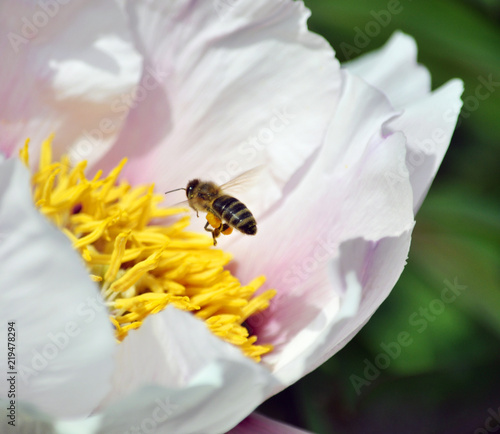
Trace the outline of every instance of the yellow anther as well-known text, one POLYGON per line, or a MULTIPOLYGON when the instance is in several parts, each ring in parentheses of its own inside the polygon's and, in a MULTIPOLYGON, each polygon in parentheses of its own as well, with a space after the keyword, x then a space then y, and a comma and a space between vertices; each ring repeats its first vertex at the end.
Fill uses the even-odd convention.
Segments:
POLYGON ((21 160, 25 165, 27 167, 29 167, 29 146, 30 138, 26 139, 25 144, 21 149, 19 152, 19 156, 21 160))

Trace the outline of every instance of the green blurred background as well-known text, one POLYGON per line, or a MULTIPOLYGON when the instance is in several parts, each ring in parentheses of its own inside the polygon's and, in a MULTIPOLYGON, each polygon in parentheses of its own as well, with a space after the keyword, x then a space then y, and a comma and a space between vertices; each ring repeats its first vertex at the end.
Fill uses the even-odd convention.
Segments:
POLYGON ((449 150, 427 198, 418 214, 408 264, 393 292, 353 341, 320 368, 262 405, 259 411, 277 419, 317 433, 485 433, 500 430, 500 188, 500 86, 494 88, 484 101, 474 96, 481 79, 500 82, 500 0, 305 0, 306 5, 312 12, 308 27, 325 37, 336 50, 340 61, 349 60, 339 48, 343 42, 355 47, 355 36, 372 21, 370 41, 360 52, 367 52, 382 46, 396 29, 400 29, 416 38, 419 50, 418 60, 431 71, 433 89, 455 76, 465 82, 464 106, 449 150), (352 375, 365 378, 366 360, 373 363, 384 351, 380 344, 395 342, 401 332, 409 332, 412 342, 370 381, 355 389, 352 375), (446 280, 465 287, 453 303, 438 303, 446 280), (401 11, 392 15, 389 23, 374 33, 374 14, 389 8, 401 11))

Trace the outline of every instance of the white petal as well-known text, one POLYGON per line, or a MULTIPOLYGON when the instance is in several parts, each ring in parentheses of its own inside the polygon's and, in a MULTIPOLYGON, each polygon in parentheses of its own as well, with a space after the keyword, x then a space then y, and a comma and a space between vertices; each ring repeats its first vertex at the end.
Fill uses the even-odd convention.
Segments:
MULTIPOLYGON (((342 277, 336 271, 332 273, 327 267, 332 267, 329 262, 324 268, 310 276, 309 283, 316 286, 315 290, 316 294, 321 295, 319 289, 325 293, 329 288, 331 293, 322 297, 323 309, 318 309, 313 318, 309 317, 309 323, 300 330, 293 330, 294 335, 290 336, 289 341, 277 348, 278 350, 265 359, 277 379, 284 385, 290 385, 317 367, 335 353, 331 349, 340 343, 336 338, 347 325, 349 320, 354 321, 359 311, 363 288, 356 275, 350 269, 345 277, 344 287, 340 285, 342 277), (328 274, 334 274, 333 278, 328 274)), ((287 316, 291 320, 296 320, 300 312, 283 312, 282 317, 287 316)), ((310 306, 303 304, 304 310, 311 310, 310 306)))
POLYGON ((308 432, 276 421, 256 413, 253 413, 239 424, 235 428, 228 432, 228 434, 256 434, 254 433, 263 434, 307 434, 308 432))
POLYGON ((99 415, 97 416, 93 416, 85 419, 73 420, 62 420, 54 421, 54 434, 98 434, 101 425, 101 421, 102 417, 99 415))
POLYGON ((330 264, 331 282, 334 286, 341 284, 343 295, 343 302, 347 304, 343 313, 337 322, 333 322, 322 330, 303 354, 293 362, 296 366, 297 374, 293 375, 293 365, 281 368, 277 373, 279 378, 284 381, 297 379, 296 375, 301 372, 302 376, 319 366, 341 349, 349 342, 369 319, 387 297, 399 278, 405 265, 410 244, 411 234, 411 229, 396 237, 390 237, 374 242, 358 239, 341 244, 339 257, 330 264), (355 315, 351 314, 356 302, 359 302, 355 315))
POLYGON ((0 134, 3 140, 1 150, 8 155, 15 153, 29 136, 32 140, 31 153, 37 160, 39 144, 51 133, 55 132, 54 151, 57 156, 72 147, 71 158, 77 160, 84 158, 96 159, 114 140, 130 108, 122 104, 117 108, 121 98, 132 94, 140 76, 142 60, 132 45, 123 14, 115 2, 85 1, 78 0, 69 2, 3 2, 0 6, 0 26, 7 37, 1 39, 0 44, 3 66, 0 71, 0 95, 2 102, 0 109, 0 134))
POLYGON ((156 410, 166 417, 158 416, 157 426, 158 432, 222 432, 234 426, 264 400, 277 386, 267 369, 244 356, 240 350, 214 336, 203 323, 191 314, 169 307, 163 311, 148 317, 140 329, 131 332, 119 347, 116 360, 116 369, 113 376, 113 391, 105 401, 103 432, 121 432, 131 425, 141 425, 142 418, 154 418, 155 407, 167 406, 169 410, 156 410), (139 388, 149 384, 156 384, 148 390, 139 388), (132 407, 137 409, 132 413, 128 410, 132 407), (124 396, 129 396, 124 400, 118 400, 124 396))
POLYGON ((185 186, 192 177, 208 177, 222 184, 250 167, 265 163, 272 167, 273 183, 261 196, 278 197, 284 184, 320 144, 338 100, 340 84, 339 65, 325 40, 307 30, 306 23, 309 13, 300 2, 269 0, 243 0, 227 8, 222 17, 212 1, 193 3, 185 0, 171 3, 159 2, 130 3, 128 10, 136 35, 136 43, 148 61, 143 79, 149 76, 151 91, 145 89, 144 97, 133 111, 119 140, 100 166, 108 170, 124 155, 131 158, 123 174, 134 183, 154 181, 162 191, 185 186))
MULTIPOLYGON (((35 404, 39 409, 60 417, 87 416, 109 390, 112 367, 112 356, 115 346, 112 329, 96 286, 91 282, 80 257, 72 248, 68 239, 36 210, 32 202, 29 184, 29 173, 19 160, 7 160, 0 164, 0 230, 2 237, 0 244, 0 316, 3 320, 2 333, 7 337, 7 324, 11 321, 15 322, 17 374, 16 380, 17 398, 35 404)), ((2 345, 0 353, 2 360, 7 361, 7 345, 2 345)), ((6 397, 8 384, 4 381, 1 386, 1 396, 6 397)))
POLYGON ((463 92, 463 84, 461 80, 451 80, 428 96, 409 105, 401 116, 389 122, 387 131, 403 131, 407 138, 407 147, 406 164, 410 173, 410 181, 412 185, 413 193, 414 210, 415 214, 422 203, 444 157, 454 131, 462 103, 460 97, 463 92))
MULTIPOLYGON (((342 244, 337 258, 328 262, 309 277, 309 282, 317 286, 316 291, 322 287, 324 293, 329 288, 332 293, 336 294, 338 308, 334 304, 334 295, 330 295, 330 302, 324 296, 325 304, 323 309, 318 311, 310 323, 290 339, 283 347, 280 354, 272 354, 264 360, 272 363, 273 374, 284 384, 289 385, 319 366, 344 346, 368 320, 388 295, 399 277, 405 265, 410 242, 410 230, 398 237, 386 238, 377 242, 367 241, 359 238, 342 244)), ((299 312, 288 312, 292 319, 298 320, 299 312)), ((302 303, 303 311, 310 308, 302 303)))
POLYGON ((343 65, 352 73, 358 75, 372 85, 386 93, 394 107, 400 108, 430 93, 431 78, 427 69, 417 63, 417 47, 413 38, 401 32, 397 31, 381 49, 373 51, 343 65))
POLYGON ((406 161, 414 194, 414 212, 418 210, 439 167, 450 142, 462 104, 460 97, 463 91, 463 83, 459 80, 452 80, 435 91, 430 92, 430 76, 426 68, 417 64, 417 48, 414 39, 397 31, 382 49, 368 54, 345 64, 349 71, 358 75, 377 88, 385 92, 393 105, 404 110, 401 116, 388 123, 388 132, 403 131, 408 140, 406 161))
MULTIPOLYGON (((358 78, 346 73, 342 97, 337 114, 327 134, 325 144, 309 168, 307 174, 275 211, 260 223, 258 241, 242 239, 230 246, 235 257, 244 258, 237 266, 237 272, 244 282, 250 279, 257 269, 268 277, 268 285, 277 289, 278 293, 269 310, 248 320, 262 341, 275 344, 275 351, 264 358, 274 372, 278 372, 282 381, 294 381, 310 370, 308 348, 314 348, 315 353, 332 355, 331 349, 338 345, 337 341, 322 341, 316 348, 318 335, 329 333, 346 319, 356 313, 356 303, 346 303, 341 287, 331 280, 331 262, 338 257, 340 243, 358 237, 375 242, 388 237, 397 237, 413 228, 412 191, 404 160, 406 142, 401 132, 383 136, 383 125, 396 114, 382 94, 358 78), (392 182, 391 174, 397 177, 397 182, 392 182)), ((392 286, 380 288, 381 294, 388 294, 392 286)), ((407 252, 402 255, 403 264, 407 252)), ((372 305, 373 312, 378 305, 372 305)))
POLYGON ((228 238, 226 243, 236 258, 246 258, 238 266, 238 275, 244 281, 251 280, 256 269, 270 276, 281 274, 279 281, 275 278, 271 285, 284 286, 283 271, 302 266, 304 257, 313 256, 316 248, 327 245, 326 254, 332 258, 342 241, 358 237, 375 240, 388 236, 399 235, 413 223, 412 194, 408 172, 404 163, 406 142, 402 133, 383 135, 383 125, 395 115, 388 102, 382 94, 356 77, 345 72, 344 89, 337 113, 331 124, 322 148, 311 164, 307 166, 307 174, 295 184, 289 196, 274 209, 272 213, 258 222, 259 231, 256 237, 228 238))

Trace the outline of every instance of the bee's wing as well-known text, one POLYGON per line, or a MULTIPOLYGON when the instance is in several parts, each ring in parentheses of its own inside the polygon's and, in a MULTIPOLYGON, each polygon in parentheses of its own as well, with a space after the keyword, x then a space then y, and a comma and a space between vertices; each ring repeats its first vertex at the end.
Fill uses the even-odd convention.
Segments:
POLYGON ((225 193, 237 195, 249 189, 255 185, 259 179, 263 174, 264 170, 264 166, 260 165, 253 168, 242 173, 236 177, 221 186, 221 188, 225 193))

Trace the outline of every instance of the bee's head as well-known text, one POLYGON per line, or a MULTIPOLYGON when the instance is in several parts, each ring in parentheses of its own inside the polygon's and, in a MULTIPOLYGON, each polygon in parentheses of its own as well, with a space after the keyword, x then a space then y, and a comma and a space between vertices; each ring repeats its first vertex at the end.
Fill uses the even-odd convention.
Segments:
POLYGON ((186 195, 188 199, 189 200, 193 198, 195 194, 194 192, 196 188, 199 184, 201 182, 197 179, 195 179, 188 182, 186 189, 186 195))

